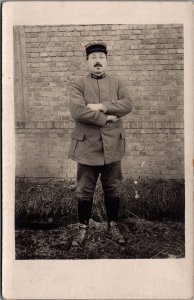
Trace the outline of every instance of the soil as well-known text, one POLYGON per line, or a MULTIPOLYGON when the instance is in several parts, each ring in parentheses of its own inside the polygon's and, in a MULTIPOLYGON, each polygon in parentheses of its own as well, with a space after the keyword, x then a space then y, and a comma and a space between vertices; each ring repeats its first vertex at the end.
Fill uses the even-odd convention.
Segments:
POLYGON ((171 258, 183 258, 185 255, 184 224, 180 222, 165 221, 151 221, 133 217, 135 218, 129 218, 119 222, 119 227, 126 240, 126 244, 122 247, 112 240, 106 222, 96 222, 91 218, 86 241, 78 248, 71 246, 72 239, 75 235, 78 229, 78 223, 58 227, 39 225, 35 227, 21 228, 16 230, 16 259, 91 259, 143 259, 148 258, 152 259, 171 258))

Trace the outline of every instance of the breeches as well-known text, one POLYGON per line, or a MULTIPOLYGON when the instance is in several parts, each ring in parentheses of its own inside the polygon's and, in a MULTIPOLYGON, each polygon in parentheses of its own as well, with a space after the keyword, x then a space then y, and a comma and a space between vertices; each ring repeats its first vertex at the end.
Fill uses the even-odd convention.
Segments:
POLYGON ((90 166, 78 163, 77 170, 77 184, 78 198, 80 201, 88 199, 90 202, 93 197, 97 181, 99 176, 101 181, 104 193, 105 198, 117 197, 118 191, 118 189, 121 183, 122 177, 121 165, 121 161, 120 161, 109 164, 100 166, 90 166))

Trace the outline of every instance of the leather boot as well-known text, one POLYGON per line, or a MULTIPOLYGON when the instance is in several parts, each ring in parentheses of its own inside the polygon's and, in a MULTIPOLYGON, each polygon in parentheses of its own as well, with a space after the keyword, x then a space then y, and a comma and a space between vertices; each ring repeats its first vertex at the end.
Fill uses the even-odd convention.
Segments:
POLYGON ((78 212, 79 226, 78 231, 72 242, 72 246, 77 247, 81 245, 84 241, 86 238, 88 229, 89 219, 91 218, 92 204, 92 198, 86 200, 80 199, 78 201, 78 212))
POLYGON ((108 223, 109 230, 114 241, 115 240, 118 244, 123 245, 125 242, 125 240, 123 236, 120 232, 117 222, 118 218, 119 202, 119 197, 105 197, 105 206, 107 215, 108 223))
POLYGON ((105 203, 106 212, 108 221, 109 223, 114 220, 115 221, 119 220, 118 219, 119 202, 119 197, 105 197, 104 201, 105 203))
POLYGON ((120 232, 119 227, 118 229, 118 225, 115 221, 111 221, 110 223, 110 227, 109 227, 111 235, 112 235, 113 240, 117 242, 117 243, 121 245, 125 244, 125 240, 123 236, 120 232))
POLYGON ((80 223, 79 226, 78 232, 76 236, 74 238, 72 242, 72 246, 75 247, 79 247, 84 241, 86 239, 88 227, 87 225, 83 224, 80 223))
POLYGON ((94 199, 90 198, 86 199, 88 200, 78 200, 78 218, 80 223, 83 224, 88 225, 89 221, 90 217, 91 219, 92 205, 92 200, 94 199))

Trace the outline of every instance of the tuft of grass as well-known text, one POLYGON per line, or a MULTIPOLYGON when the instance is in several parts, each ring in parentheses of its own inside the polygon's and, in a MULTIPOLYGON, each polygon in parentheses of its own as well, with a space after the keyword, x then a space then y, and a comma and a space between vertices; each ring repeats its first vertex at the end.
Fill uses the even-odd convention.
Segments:
POLYGON ((76 221, 77 212, 76 189, 75 185, 73 185, 71 181, 62 181, 56 182, 52 180, 45 182, 33 182, 29 180, 23 179, 16 182, 16 192, 15 213, 16 227, 25 224, 29 224, 33 222, 50 223, 58 223, 60 224, 76 221))
MULTIPOLYGON (((34 223, 57 224, 61 225, 73 223, 77 221, 77 194, 75 182, 65 180, 61 181, 51 180, 42 182, 25 179, 16 180, 15 218, 16 227, 27 225, 34 223)), ((184 180, 171 180, 139 179, 137 182, 132 179, 127 179, 121 183, 119 194, 121 199, 120 208, 120 219, 131 217, 143 218, 147 220, 163 220, 184 221, 185 201, 184 180)), ((100 183, 98 181, 94 196, 93 211, 93 219, 98 222, 106 221, 106 214, 104 206, 103 191, 100 183)))
POLYGON ((185 189, 184 180, 172 180, 150 179, 142 179, 135 181, 127 179, 123 184, 120 191, 121 203, 121 211, 125 217, 127 213, 132 216, 134 214, 141 218, 148 220, 164 220, 164 219, 176 221, 184 221, 185 203, 185 189))

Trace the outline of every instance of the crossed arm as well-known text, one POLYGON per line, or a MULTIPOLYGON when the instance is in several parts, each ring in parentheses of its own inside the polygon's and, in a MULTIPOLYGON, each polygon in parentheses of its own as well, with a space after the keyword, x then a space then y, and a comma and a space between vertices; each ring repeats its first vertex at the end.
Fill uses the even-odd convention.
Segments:
POLYGON ((102 103, 94 104, 88 104, 87 107, 94 111, 100 111, 105 113, 109 115, 113 115, 119 118, 126 115, 127 114, 132 111, 132 102, 129 96, 129 93, 127 87, 123 85, 123 83, 119 81, 118 86, 118 100, 107 101, 102 103))
POLYGON ((107 116, 104 112, 96 110, 92 110, 92 109, 86 106, 81 88, 81 87, 82 86, 77 83, 73 83, 71 84, 70 93, 70 103, 69 107, 71 114, 72 117, 75 121, 80 122, 86 124, 99 126, 103 126, 106 124, 107 120, 107 116))
POLYGON ((70 111, 72 116, 75 121, 81 122, 87 124, 91 124, 99 126, 104 126, 108 122, 115 122, 121 117, 129 113, 132 109, 132 103, 129 97, 127 89, 121 84, 119 88, 118 95, 119 100, 107 101, 102 103, 94 104, 90 104, 86 105, 84 100, 83 95, 81 88, 78 83, 73 83, 71 87, 70 94, 70 111))

